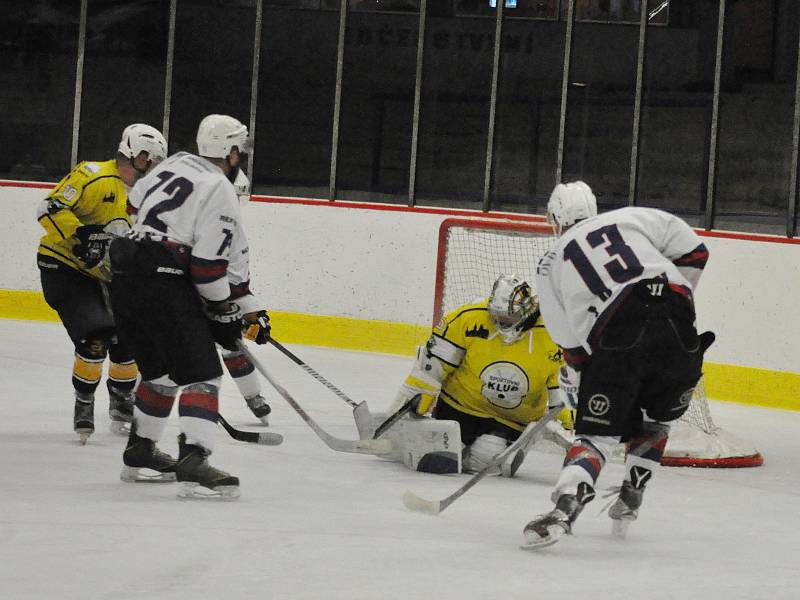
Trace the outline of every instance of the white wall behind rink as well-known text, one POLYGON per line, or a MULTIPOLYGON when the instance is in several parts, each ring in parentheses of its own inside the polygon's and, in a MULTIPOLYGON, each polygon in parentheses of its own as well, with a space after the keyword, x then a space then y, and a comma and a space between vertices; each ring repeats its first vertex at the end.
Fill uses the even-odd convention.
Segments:
MULTIPOLYGON (((269 308, 282 311, 430 325, 433 304, 438 228, 447 215, 336 206, 253 202, 244 210, 251 250, 252 286, 269 308)), ((712 362, 800 373, 800 244, 704 237, 712 255, 697 295, 699 328, 716 331, 718 338, 707 357, 712 362)), ((40 290, 35 254, 41 231, 35 217, 36 204, 47 192, 42 189, 0 187, 0 232, 5 255, 0 278, 0 289, 40 290)))

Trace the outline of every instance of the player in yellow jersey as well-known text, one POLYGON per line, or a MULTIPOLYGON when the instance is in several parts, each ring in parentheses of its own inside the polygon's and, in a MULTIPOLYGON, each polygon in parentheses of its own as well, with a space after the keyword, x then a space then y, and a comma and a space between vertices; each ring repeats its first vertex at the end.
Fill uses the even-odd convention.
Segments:
MULTIPOLYGON (((563 363, 561 350, 551 339, 540 317, 537 298, 527 283, 515 275, 501 275, 495 282, 490 296, 480 301, 462 306, 445 316, 434 329, 426 345, 419 348, 414 366, 392 404, 395 409, 413 399, 416 417, 429 413, 436 419, 457 421, 460 425, 461 441, 465 448, 462 465, 465 472, 478 472, 516 439, 528 424, 539 419, 549 406, 562 405, 558 381, 559 369, 563 363)), ((436 472, 452 472, 433 461, 428 469, 422 460, 416 470, 436 472)), ((564 427, 572 428, 571 411, 563 411, 559 418, 564 427)), ((513 470, 505 473, 512 476, 524 455, 520 455, 513 470)))
POLYGON ((156 164, 166 157, 167 145, 162 133, 147 124, 132 124, 125 129, 115 159, 99 162, 80 162, 41 203, 37 212, 38 220, 45 232, 40 241, 37 258, 45 300, 59 315, 74 345, 75 355, 72 378, 75 395, 74 429, 84 443, 94 431, 94 394, 102 375, 104 361, 108 355, 110 359, 107 383, 112 430, 122 433, 133 412, 133 390, 138 370, 129 350, 116 340, 114 321, 105 299, 104 282, 109 280, 109 273, 102 261, 103 250, 108 241, 107 234, 122 234, 130 228, 127 206, 127 190, 156 164))

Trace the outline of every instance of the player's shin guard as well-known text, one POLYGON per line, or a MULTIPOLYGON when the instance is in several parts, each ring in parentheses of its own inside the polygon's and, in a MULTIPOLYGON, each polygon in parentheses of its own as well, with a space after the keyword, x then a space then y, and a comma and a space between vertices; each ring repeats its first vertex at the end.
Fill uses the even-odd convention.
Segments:
POLYGON ((239 478, 210 466, 207 459, 213 449, 218 413, 218 396, 219 378, 209 381, 191 384, 185 387, 180 397, 179 408, 181 433, 179 437, 180 454, 176 468, 177 479, 182 484, 177 496, 182 499, 207 498, 217 498, 225 500, 233 500, 239 497, 239 478))
POLYGON ((137 429, 138 435, 156 442, 161 438, 179 388, 167 375, 157 379, 148 381, 142 381, 136 389, 133 419, 137 429))
POLYGON ((670 426, 668 424, 645 420, 640 433, 628 442, 625 466, 625 478, 620 489, 619 496, 609 510, 609 517, 613 520, 612 533, 619 537, 624 537, 631 522, 638 517, 638 511, 642 503, 645 486, 659 466, 667 441, 670 426))
POLYGON ((134 400, 134 388, 138 373, 138 369, 134 361, 116 362, 112 359, 109 369, 107 384, 109 395, 109 415, 111 419, 110 427, 112 432, 126 434, 129 430, 129 425, 133 418, 134 400))
POLYGON ((263 424, 268 425, 268 419, 271 409, 261 394, 261 386, 260 381, 253 365, 242 352, 223 351, 222 355, 225 366, 230 374, 251 411, 263 424))
POLYGON ((181 432, 185 434, 187 443, 201 446, 209 452, 213 451, 218 419, 218 394, 220 378, 208 381, 190 384, 183 388, 179 401, 179 419, 181 432))
POLYGON ((76 351, 73 367, 72 378, 73 388, 79 393, 85 396, 89 396, 93 395, 101 379, 105 357, 105 353, 97 355, 91 355, 87 352, 83 353, 76 351))

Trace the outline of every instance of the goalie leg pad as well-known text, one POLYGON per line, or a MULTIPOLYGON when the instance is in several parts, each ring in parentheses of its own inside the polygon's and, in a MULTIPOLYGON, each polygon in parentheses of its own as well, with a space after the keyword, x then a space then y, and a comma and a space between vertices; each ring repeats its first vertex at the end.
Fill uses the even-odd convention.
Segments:
MULTIPOLYGON (((499 453, 506 449, 509 441, 504 437, 493 434, 482 434, 476 438, 469 448, 468 457, 464 465, 464 471, 470 473, 477 473, 487 466, 499 453)), ((500 473, 499 467, 494 474, 500 473)))
MULTIPOLYGON (((403 464, 410 469, 436 473, 460 473, 462 469, 462 449, 460 425, 454 421, 423 418, 403 418, 388 430, 382 437, 391 441, 392 453, 383 457, 403 464)), ((389 415, 373 414, 374 423, 373 429, 383 422, 389 415)))

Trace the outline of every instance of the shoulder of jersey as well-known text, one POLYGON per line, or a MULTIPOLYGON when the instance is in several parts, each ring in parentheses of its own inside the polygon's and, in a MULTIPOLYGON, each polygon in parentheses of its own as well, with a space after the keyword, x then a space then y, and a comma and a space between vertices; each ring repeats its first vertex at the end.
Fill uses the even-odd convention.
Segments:
POLYGON ((97 161, 84 161, 77 166, 74 173, 89 179, 96 178, 100 176, 117 175, 118 177, 118 171, 116 167, 116 161, 112 159, 113 160, 99 162, 97 161))
POLYGON ((477 301, 463 305, 446 315, 436 327, 442 331, 445 327, 450 328, 464 328, 465 332, 473 330, 482 334, 478 337, 487 338, 490 332, 488 326, 492 322, 487 309, 488 297, 477 301))

